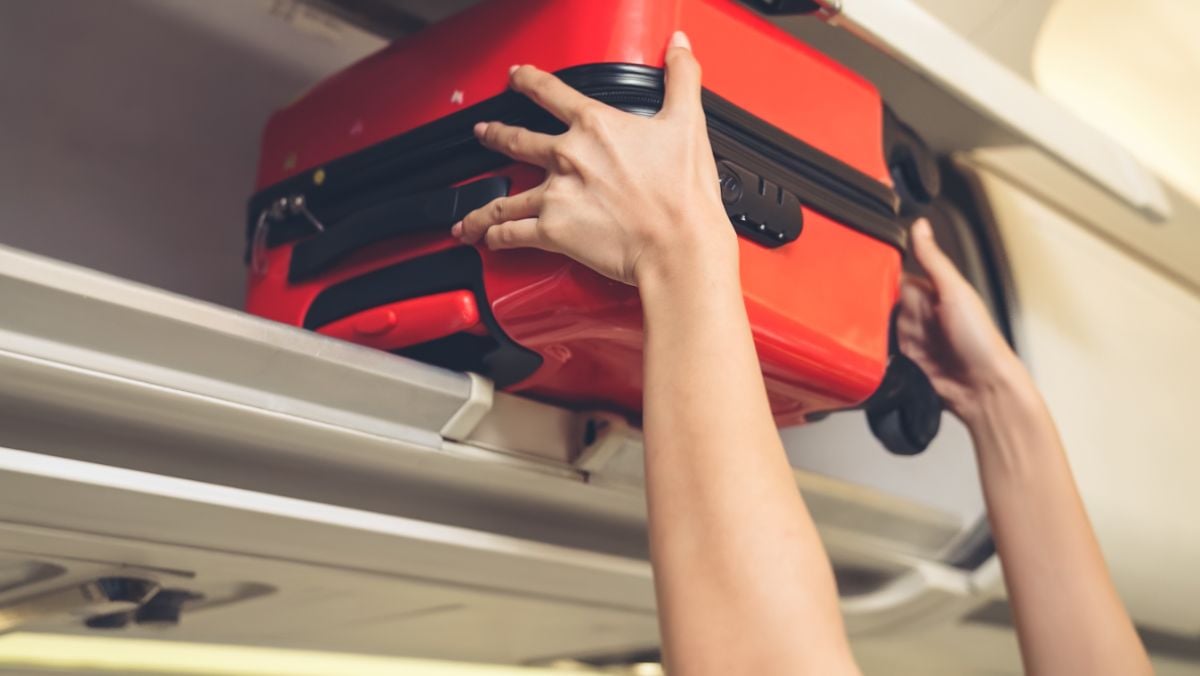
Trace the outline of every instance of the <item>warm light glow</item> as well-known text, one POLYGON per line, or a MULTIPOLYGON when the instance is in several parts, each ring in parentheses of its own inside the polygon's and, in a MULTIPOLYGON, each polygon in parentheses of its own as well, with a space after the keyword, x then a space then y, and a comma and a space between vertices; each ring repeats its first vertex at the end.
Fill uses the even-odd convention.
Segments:
POLYGON ((30 633, 14 633, 0 636, 0 669, 12 668, 78 670, 105 673, 203 674, 207 676, 280 676, 327 676, 334 674, 349 676, 523 676, 581 676, 579 671, 476 665, 438 661, 380 657, 338 653, 111 637, 58 635, 30 633))
POLYGON ((1047 16, 1033 56, 1034 75, 1039 87, 1082 119, 1119 141, 1160 177, 1200 202, 1200 77, 1200 43, 1195 32, 1200 23, 1200 2, 1185 0, 1058 0, 1047 16))

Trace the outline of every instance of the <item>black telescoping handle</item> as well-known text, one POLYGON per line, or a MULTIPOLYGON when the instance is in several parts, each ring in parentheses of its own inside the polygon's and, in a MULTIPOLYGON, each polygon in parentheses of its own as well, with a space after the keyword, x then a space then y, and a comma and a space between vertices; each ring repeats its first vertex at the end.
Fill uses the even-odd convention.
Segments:
POLYGON ((789 15, 813 13, 822 9, 822 4, 814 0, 742 0, 742 2, 765 14, 772 15, 789 15))
POLYGON ((510 183, 507 177, 489 177, 455 187, 396 197, 364 208, 351 214, 321 233, 297 243, 293 249, 289 271, 289 282, 300 282, 326 271, 347 256, 370 245, 393 237, 448 228, 472 211, 509 192, 510 183))

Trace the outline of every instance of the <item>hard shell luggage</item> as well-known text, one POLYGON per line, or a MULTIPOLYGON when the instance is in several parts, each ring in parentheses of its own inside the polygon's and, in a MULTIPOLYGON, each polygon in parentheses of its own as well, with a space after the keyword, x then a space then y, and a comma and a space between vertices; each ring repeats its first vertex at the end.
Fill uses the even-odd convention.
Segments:
MULTIPOLYGON (((322 82, 269 120, 263 140, 256 192, 247 210, 248 310, 255 314, 450 368, 479 372, 509 391, 575 407, 617 410, 636 418, 641 408, 641 313, 636 289, 608 280, 559 255, 533 250, 497 251, 462 245, 447 233, 453 222, 496 197, 525 190, 541 182, 541 170, 484 150, 473 138, 472 125, 492 119, 554 133, 564 127, 523 97, 505 89, 511 64, 533 63, 590 96, 631 113, 651 115, 661 106, 663 50, 673 30, 686 30, 703 67, 703 101, 730 226, 738 231, 744 295, 774 414, 780 425, 796 424, 819 412, 859 406, 879 390, 895 354, 888 337, 908 234, 892 172, 917 173, 916 193, 929 186, 929 161, 899 139, 893 122, 885 146, 885 111, 875 87, 731 0, 490 0, 392 45, 322 82)), ((900 435, 892 450, 914 452, 932 435, 927 417, 899 414, 917 387, 928 409, 931 394, 918 372, 894 377, 889 390, 872 400, 881 434, 900 435)))

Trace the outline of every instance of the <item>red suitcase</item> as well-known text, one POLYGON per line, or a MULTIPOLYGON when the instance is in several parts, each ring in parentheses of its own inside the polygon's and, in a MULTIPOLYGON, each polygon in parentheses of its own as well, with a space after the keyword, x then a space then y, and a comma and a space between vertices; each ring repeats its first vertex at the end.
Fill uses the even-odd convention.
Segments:
POLYGON ((263 140, 257 192, 249 204, 247 309, 255 314, 452 368, 480 372, 508 390, 571 406, 615 409, 636 417, 641 407, 641 316, 636 290, 604 278, 563 257, 535 250, 496 252, 462 245, 447 235, 451 223, 495 197, 539 184, 541 171, 488 152, 475 142, 470 127, 479 120, 499 120, 547 131, 562 130, 556 121, 505 87, 510 64, 530 63, 555 73, 586 94, 633 113, 651 114, 662 104, 661 68, 666 42, 676 28, 686 31, 704 68, 704 103, 732 226, 739 232, 743 289, 774 413, 780 425, 798 424, 814 413, 857 406, 879 389, 889 363, 889 319, 897 299, 906 230, 885 156, 884 109, 874 87, 731 0, 493 0, 402 40, 326 80, 270 119, 263 140))

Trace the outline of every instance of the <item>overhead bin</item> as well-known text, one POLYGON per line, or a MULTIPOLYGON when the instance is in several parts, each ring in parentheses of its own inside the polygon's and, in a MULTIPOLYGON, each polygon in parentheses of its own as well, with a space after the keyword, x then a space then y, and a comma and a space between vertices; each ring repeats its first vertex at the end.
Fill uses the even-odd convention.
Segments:
MULTIPOLYGON (((1101 188, 1154 222, 1168 219, 1172 211, 1160 181, 1114 140, 1075 118, 1071 113, 1036 90, 1035 86, 1000 64, 943 23, 914 0, 819 0, 829 26, 849 32, 850 36, 824 36, 815 43, 870 77, 877 67, 886 71, 890 77, 877 78, 889 99, 907 117, 942 132, 929 135, 941 150, 966 150, 979 146, 981 124, 963 124, 963 104, 970 109, 967 114, 981 117, 1008 135, 1008 141, 1040 147, 1085 180, 1101 188), (917 90, 928 91, 929 86, 915 87, 914 78, 923 78, 935 86, 939 95, 937 108, 919 102, 917 90), (940 105, 946 96, 953 97, 958 105, 940 105)), ((815 37, 823 33, 813 22, 789 17, 780 21, 800 35, 815 37)))
MULTIPOLYGON (((5 300, 5 324, 0 334, 1 445, 289 495, 317 496, 340 504, 382 506, 438 521, 491 529, 599 551, 644 552, 644 508, 640 488, 640 444, 635 431, 604 414, 566 410, 493 392, 487 380, 432 367, 18 251, 0 248, 0 294, 5 300), (631 441, 624 456, 604 459, 594 451, 621 432, 631 441), (80 321, 98 328, 94 331, 77 331, 80 321), (595 532, 579 528, 594 520, 595 532)), ((931 556, 958 535, 963 517, 849 482, 800 477, 813 493, 814 514, 847 531, 861 528, 907 555, 931 556), (862 518, 848 518, 858 503, 862 518)))
MULTIPOLYGON (((498 393, 485 379, 433 367, 250 317, 240 312, 12 249, 0 249, 0 445, 25 451, 404 518, 644 562, 646 553, 640 443, 632 429, 626 438, 596 428, 607 418, 592 411, 570 411, 498 393), (625 452, 603 458, 599 446, 619 437, 625 452)), ((829 426, 865 435, 827 440, 817 452, 802 435, 791 439, 798 480, 832 554, 844 596, 857 599, 863 617, 884 617, 893 607, 916 608, 944 590, 965 590, 964 569, 946 557, 980 538, 978 496, 945 501, 940 485, 970 486, 972 466, 947 462, 956 441, 915 465, 892 464, 857 414, 852 425, 829 421, 829 426), (828 462, 842 450, 856 461, 828 462)), ((217 288, 227 272, 202 254, 184 255, 177 242, 162 236, 161 220, 138 221, 129 215, 121 238, 142 255, 103 262, 109 271, 174 287, 177 277, 147 273, 146 263, 166 258, 189 282, 186 289, 217 288)), ((13 237, 55 255, 94 261, 72 245, 89 242, 97 227, 74 211, 69 219, 39 225, 80 236, 53 241, 13 237)), ((146 186, 150 201, 163 192, 153 176, 119 175, 121 180, 146 186)), ((187 213, 172 226, 201 232, 187 213)), ((219 228, 210 228, 213 244, 224 236, 219 228)), ((20 229, 6 220, 0 233, 20 229)), ((885 626, 868 618, 858 626, 885 626)), ((170 21, 155 24, 170 35, 170 21)), ((227 296, 197 294, 231 303, 227 296)))

